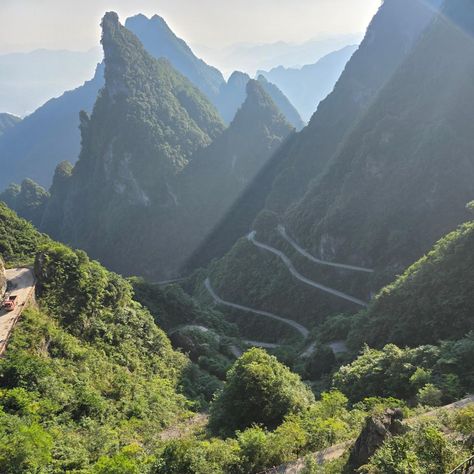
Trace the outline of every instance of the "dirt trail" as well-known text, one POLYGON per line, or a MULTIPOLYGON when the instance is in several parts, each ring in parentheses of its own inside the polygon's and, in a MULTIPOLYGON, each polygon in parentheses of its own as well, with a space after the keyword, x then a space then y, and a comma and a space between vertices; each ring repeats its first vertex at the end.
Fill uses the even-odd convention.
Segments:
MULTIPOLYGON (((312 456, 320 466, 328 462, 340 458, 355 441, 356 440, 350 440, 345 442, 335 445, 314 453, 310 453, 309 456, 312 456)), ((437 408, 425 413, 404 420, 403 423, 409 425, 413 422, 422 418, 431 417, 442 411, 448 411, 463 408, 474 403, 474 395, 470 395, 463 399, 442 407, 437 408)), ((305 468, 305 458, 300 458, 294 462, 268 469, 259 474, 298 474, 305 468)))
POLYGON ((14 310, 10 312, 0 308, 0 356, 5 352, 11 333, 19 318, 26 304, 33 293, 35 281, 33 271, 27 268, 16 268, 6 270, 6 275, 8 283, 8 294, 17 296, 17 304, 14 310))

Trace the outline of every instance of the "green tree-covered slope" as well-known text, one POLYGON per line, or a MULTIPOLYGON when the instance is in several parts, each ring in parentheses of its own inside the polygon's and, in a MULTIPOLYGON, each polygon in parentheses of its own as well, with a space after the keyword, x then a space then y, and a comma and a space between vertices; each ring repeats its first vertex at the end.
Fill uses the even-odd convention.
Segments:
POLYGON ((0 203, 1 242, 0 253, 9 265, 35 261, 37 307, 27 309, 16 327, 5 355, 0 362, 0 414, 2 421, 0 448, 1 472, 62 472, 86 469, 101 456, 113 453, 125 445, 155 446, 162 428, 187 413, 189 403, 176 391, 182 372, 188 363, 184 356, 174 351, 165 334, 155 324, 151 315, 132 299, 132 288, 123 278, 109 272, 81 252, 72 250, 41 235, 28 223, 0 203))
MULTIPOLYGON (((175 207, 176 177, 198 149, 203 148, 222 132, 223 126, 216 111, 203 95, 182 76, 175 71, 166 60, 156 60, 149 55, 135 36, 121 25, 115 13, 108 13, 103 20, 103 43, 105 58, 105 86, 100 95, 90 118, 84 113, 81 118, 82 148, 80 158, 69 179, 59 220, 49 208, 44 230, 61 240, 86 250, 112 268, 128 273, 158 272, 163 254, 160 250, 171 214, 175 207), (151 234, 155 247, 145 247, 142 240, 151 234), (153 253, 158 254, 155 261, 149 258, 153 253), (156 235, 156 229, 162 227, 162 232, 156 235)), ((51 201, 56 208, 63 195, 58 198, 53 194, 51 201)))
MULTIPOLYGON (((263 87, 258 81, 250 80, 246 85, 247 97, 227 130, 208 147, 196 154, 192 162, 184 171, 179 181, 181 206, 186 216, 184 232, 190 240, 189 247, 196 260, 200 260, 201 246, 222 220, 226 219, 234 204, 267 165, 272 156, 290 135, 293 129, 263 87)), ((219 233, 220 248, 226 244, 230 247, 234 241, 247 231, 249 222, 246 226, 219 233)), ((208 249, 205 258, 209 261, 212 257, 220 256, 217 249, 208 249)))
POLYGON ((309 191, 289 216, 292 230, 302 243, 315 253, 332 260, 355 262, 395 275, 424 254, 437 240, 468 219, 466 203, 474 197, 474 142, 469 124, 474 120, 474 108, 470 99, 474 94, 474 85, 470 79, 474 70, 474 45, 472 41, 474 18, 471 2, 451 1, 379 94, 353 131, 323 177, 309 191))
MULTIPOLYGON (((241 357, 227 375, 227 382, 211 407, 211 428, 231 436, 224 440, 204 433, 179 436, 179 429, 161 433, 167 425, 187 416, 189 404, 176 390, 183 376, 189 377, 187 358, 172 350, 169 341, 146 310, 133 300, 129 283, 92 261, 83 253, 53 242, 0 204, 0 233, 9 244, 9 252, 1 251, 8 264, 35 259, 35 272, 37 276, 37 307, 27 309, 14 332, 5 357, 0 362, 0 469, 7 474, 38 472, 83 472, 87 474, 133 473, 148 474, 171 473, 207 474, 254 473, 269 467, 291 461, 302 455, 357 436, 367 414, 378 413, 388 406, 405 406, 396 399, 364 398, 368 395, 409 395, 420 386, 420 402, 433 403, 457 394, 461 385, 456 386, 455 369, 446 375, 446 357, 469 357, 469 340, 445 344, 441 350, 427 347, 414 352, 386 349, 384 355, 375 352, 338 375, 337 384, 354 400, 364 400, 351 408, 342 392, 324 393, 316 403, 309 390, 296 375, 260 349, 249 351, 241 357), (390 369, 385 375, 379 367, 374 378, 370 365, 377 364, 390 369), (379 393, 380 387, 387 387, 387 393, 379 393), (267 426, 250 426, 255 421, 267 426)), ((465 433, 472 421, 467 410, 452 419, 429 423, 430 434, 438 439, 430 454, 451 468, 464 457, 462 436, 453 441, 443 435, 443 429, 465 433)), ((196 311, 187 302, 183 304, 163 293, 158 300, 137 280, 141 297, 159 312, 196 311)), ((404 448, 396 451, 398 457, 408 456, 419 463, 423 473, 431 466, 424 453, 425 436, 415 430, 405 435, 415 437, 410 446, 416 457, 404 448)), ((331 468, 340 473, 345 463, 343 459, 331 468)), ((372 461, 377 464, 384 460, 379 456, 372 461)))
MULTIPOLYGON (((260 175, 232 210, 231 217, 237 221, 243 217, 254 216, 264 207, 279 214, 278 218, 284 223, 287 210, 290 214, 312 180, 316 181, 355 125, 370 109, 380 90, 400 66, 433 18, 435 10, 426 3, 385 0, 369 26, 364 40, 351 58, 333 91, 319 106, 308 126, 288 142, 286 146, 270 160, 264 174, 260 175)), ((247 242, 239 241, 233 250, 227 254, 222 263, 212 267, 213 282, 228 300, 271 311, 314 325, 333 312, 355 312, 357 308, 296 281, 290 274, 279 258, 259 249, 247 242)), ((353 279, 351 274, 308 263, 283 241, 275 229, 267 229, 266 235, 257 237, 285 252, 302 274, 315 281, 366 300, 370 298, 370 289, 381 279, 384 284, 391 280, 378 275, 374 276, 375 284, 365 274, 353 279)), ((332 259, 330 254, 321 255, 310 231, 304 234, 294 231, 299 226, 312 226, 314 210, 309 203, 296 218, 289 232, 315 256, 332 259)), ((228 220, 222 224, 229 228, 233 224, 228 220)), ((339 262, 352 263, 341 257, 339 262)), ((211 243, 218 240, 213 236, 211 243)))
POLYGON ((381 290, 367 310, 358 317, 350 335, 354 342, 366 342, 372 346, 380 346, 389 342, 404 345, 415 346, 420 344, 435 343, 441 340, 462 338, 465 334, 474 329, 474 319, 473 315, 474 301, 474 223, 470 222, 462 226, 439 241, 429 253, 410 267, 392 284, 381 290))

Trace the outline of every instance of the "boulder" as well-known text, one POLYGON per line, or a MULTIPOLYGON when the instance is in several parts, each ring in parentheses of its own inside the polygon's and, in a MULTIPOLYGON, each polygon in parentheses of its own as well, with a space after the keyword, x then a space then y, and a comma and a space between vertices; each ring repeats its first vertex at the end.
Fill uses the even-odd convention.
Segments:
POLYGON ((388 437, 403 433, 403 427, 401 423, 403 416, 401 409, 388 409, 383 414, 372 416, 367 418, 365 426, 362 431, 351 450, 346 472, 356 472, 358 468, 366 464, 375 452, 384 442, 388 437))

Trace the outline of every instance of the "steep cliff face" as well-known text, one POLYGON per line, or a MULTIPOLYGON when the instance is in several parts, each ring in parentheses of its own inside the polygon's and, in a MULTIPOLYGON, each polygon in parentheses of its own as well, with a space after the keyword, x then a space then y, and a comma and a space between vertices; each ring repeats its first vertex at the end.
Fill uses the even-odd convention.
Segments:
POLYGON ((190 237, 190 249, 194 256, 189 263, 193 266, 192 261, 201 261, 199 255, 203 251, 202 257, 209 259, 221 255, 222 248, 229 248, 235 240, 248 231, 249 222, 241 221, 234 226, 219 233, 219 249, 201 249, 221 221, 225 219, 239 198, 265 168, 275 152, 293 132, 292 128, 259 81, 251 80, 246 85, 247 97, 228 129, 208 147, 197 154, 182 175, 180 182, 182 198, 182 207, 188 218, 187 228, 190 232, 182 231, 190 237))
MULTIPOLYGON (((266 190, 266 209, 277 213, 284 224, 291 222, 290 234, 313 255, 340 262, 365 264, 363 259, 335 259, 334 252, 345 236, 330 233, 321 235, 321 239, 313 239, 311 229, 316 211, 309 202, 304 208, 295 204, 301 199, 312 180, 318 182, 351 131, 371 108, 379 93, 411 52, 435 15, 436 10, 424 2, 413 2, 409 0, 386 0, 372 21, 361 45, 351 58, 333 91, 319 106, 307 127, 293 138, 270 162, 265 176, 259 176, 257 181, 262 185, 253 187, 239 201, 240 209, 233 209, 233 216, 246 216, 246 206, 253 206, 265 200, 260 194, 262 189, 266 190), (269 186, 267 176, 274 178, 269 186)), ((288 269, 276 255, 257 248, 248 241, 243 240, 238 242, 222 261, 211 267, 210 272, 217 289, 225 299, 290 317, 314 326, 330 313, 344 312, 353 313, 359 309, 353 304, 313 288, 293 278, 288 269)), ((370 297, 370 289, 376 285, 380 287, 378 274, 353 273, 311 263, 284 240, 275 229, 269 229, 267 235, 258 237, 282 251, 290 258, 300 273, 314 281, 367 301, 370 297)), ((328 199, 328 203, 338 207, 339 201, 328 199)))
POLYGON ((435 8, 428 2, 414 2, 410 0, 385 0, 369 26, 364 39, 347 64, 332 93, 320 103, 308 126, 303 130, 293 146, 288 152, 287 160, 281 165, 281 170, 267 201, 268 207, 281 213, 304 193, 309 182, 317 178, 341 145, 347 134, 369 108, 378 92, 392 77, 431 21, 435 13, 435 8))
POLYGON ((395 274, 420 257, 441 237, 469 218, 466 205, 474 195, 474 140, 471 125, 474 121, 474 86, 471 78, 474 73, 474 16, 470 1, 447 2, 447 8, 427 31, 413 51, 383 88, 347 139, 326 173, 288 216, 293 230, 300 240, 313 251, 334 260, 359 262, 395 274))
POLYGON ((185 76, 197 87, 216 105, 216 97, 218 96, 221 85, 225 83, 224 78, 219 70, 207 64, 202 60, 196 57, 192 50, 182 39, 177 37, 169 27, 164 19, 157 15, 155 15, 149 19, 145 16, 141 14, 128 18, 125 23, 125 27, 134 33, 140 40, 147 51, 156 58, 167 58, 176 70, 185 76))
POLYGON ((203 95, 163 59, 156 60, 147 53, 135 35, 119 24, 117 14, 107 13, 102 22, 105 63, 105 86, 98 98, 91 117, 81 114, 82 148, 80 158, 69 179, 67 194, 64 199, 62 224, 49 229, 47 223, 56 220, 50 216, 44 223, 46 230, 62 240, 87 250, 114 268, 126 271, 138 271, 137 266, 150 257, 141 254, 140 241, 149 225, 160 225, 171 208, 176 206, 174 189, 176 177, 198 149, 206 146, 223 131, 223 125, 216 111, 203 95), (127 266, 130 262, 138 264, 131 269, 127 266))

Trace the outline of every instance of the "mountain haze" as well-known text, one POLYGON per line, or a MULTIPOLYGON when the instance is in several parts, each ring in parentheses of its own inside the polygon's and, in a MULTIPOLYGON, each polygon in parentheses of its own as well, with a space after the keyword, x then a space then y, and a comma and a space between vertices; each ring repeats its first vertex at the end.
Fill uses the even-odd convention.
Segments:
POLYGON ((443 11, 421 39, 412 52, 383 88, 347 139, 326 173, 288 216, 295 234, 309 248, 330 259, 362 262, 369 266, 398 272, 420 257, 440 238, 469 218, 466 205, 474 195, 474 141, 469 124, 474 120, 474 106, 465 98, 474 96, 474 87, 469 78, 474 71, 474 16, 470 2, 457 0, 447 3, 443 11))
POLYGON ((0 137, 8 130, 12 127, 16 125, 21 119, 17 116, 6 113, 0 113, 0 137))
POLYGON ((77 51, 40 49, 28 52, 0 54, 0 110, 7 111, 22 117, 31 113, 51 98, 60 96, 66 91, 79 86, 92 75, 97 64, 101 59, 99 48, 95 48, 88 51, 81 52, 77 51))
MULTIPOLYGON (((184 171, 180 181, 182 199, 181 206, 189 217, 189 221, 183 230, 183 235, 190 235, 194 243, 189 247, 193 253, 224 219, 228 219, 228 214, 235 203, 267 165, 272 156, 292 133, 292 128, 265 90, 265 85, 259 81, 249 80, 246 85, 246 98, 229 127, 208 147, 197 153, 192 162, 184 171)), ((241 236, 240 232, 230 231, 225 235, 221 235, 224 240, 235 240, 241 236)), ((190 255, 181 255, 181 264, 190 255)))
MULTIPOLYGON (((224 128, 216 111, 203 95, 186 79, 174 70, 166 59, 156 60, 147 53, 135 35, 119 24, 115 13, 107 13, 102 22, 105 65, 105 86, 98 98, 90 118, 83 113, 81 118, 82 152, 68 182, 68 193, 64 203, 64 217, 58 238, 86 249, 114 268, 123 260, 113 253, 119 248, 109 243, 120 235, 132 245, 139 243, 127 234, 141 231, 150 214, 155 220, 169 208, 175 206, 175 182, 177 174, 187 165, 194 152, 210 143, 224 128)), ((131 262, 137 257, 138 248, 133 252, 127 252, 131 262)), ((149 255, 142 255, 140 261, 149 259, 149 255)), ((119 268, 127 268, 123 261, 119 268)))
MULTIPOLYGON (((340 241, 326 237, 322 240, 330 248, 320 254, 320 240, 315 240, 312 227, 320 222, 313 217, 318 210, 308 199, 296 205, 313 179, 318 184, 333 167, 334 156, 352 130, 372 107, 380 92, 400 67, 434 17, 435 11, 426 4, 402 0, 386 0, 370 24, 365 38, 350 60, 331 94, 322 101, 307 127, 294 137, 270 163, 265 176, 257 176, 262 186, 257 183, 249 190, 249 195, 239 201, 240 209, 233 208, 232 216, 250 215, 246 209, 252 207, 252 214, 256 216, 256 205, 265 201, 265 209, 254 221, 258 241, 269 244, 289 256, 299 273, 318 283, 366 301, 370 299, 372 287, 387 283, 393 275, 387 276, 382 273, 351 273, 311 264, 290 246, 276 230, 277 224, 289 222, 288 233, 313 255, 324 260, 358 265, 372 269, 370 260, 358 259, 353 255, 331 253, 329 249, 340 241), (261 189, 268 190, 265 198, 259 194, 261 189), (267 178, 272 175, 270 186, 267 178)), ((224 299, 268 311, 314 325, 333 312, 353 312, 359 309, 354 304, 314 288, 297 280, 277 256, 258 248, 246 239, 241 239, 223 259, 210 267, 211 280, 216 282, 216 290, 224 299)), ((333 182, 329 185, 338 190, 344 181, 333 182)), ((337 209, 340 201, 329 199, 328 203, 337 209)), ((354 184, 350 189, 353 197, 359 188, 354 184)), ((371 234, 374 229, 365 229, 371 234)), ((349 215, 342 222, 349 221, 349 215)))
POLYGON ((259 71, 259 74, 264 76, 268 80, 275 84, 288 98, 297 109, 304 120, 309 121, 311 117, 315 112, 320 101, 324 99, 331 91, 339 78, 352 54, 357 50, 358 46, 347 46, 339 50, 331 53, 320 59, 314 64, 306 65, 299 69, 295 68, 287 68, 280 66, 269 71, 259 71))
MULTIPOLYGON (((65 160, 75 163, 80 152, 79 113, 82 109, 90 114, 99 91, 103 86, 103 63, 97 67, 94 78, 75 90, 66 92, 60 97, 50 100, 26 118, 18 129, 7 137, 0 137, 0 163, 8 171, 0 176, 0 190, 12 182, 20 182, 26 177, 30 178, 44 186, 48 186, 51 182, 55 166, 65 160)), ((185 76, 207 96, 220 112, 226 123, 230 123, 238 109, 245 99, 245 86, 250 77, 247 76, 237 84, 232 82, 226 83, 220 72, 197 58, 183 40, 176 37, 162 18, 156 15, 149 19, 143 15, 138 15, 129 19, 126 24, 134 31, 144 44, 149 53, 156 58, 166 58, 176 70, 185 76)), ((277 88, 267 85, 268 91, 287 116, 288 120, 299 130, 304 124, 295 109, 277 88)))

